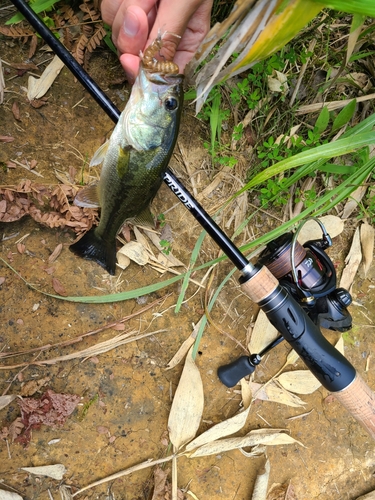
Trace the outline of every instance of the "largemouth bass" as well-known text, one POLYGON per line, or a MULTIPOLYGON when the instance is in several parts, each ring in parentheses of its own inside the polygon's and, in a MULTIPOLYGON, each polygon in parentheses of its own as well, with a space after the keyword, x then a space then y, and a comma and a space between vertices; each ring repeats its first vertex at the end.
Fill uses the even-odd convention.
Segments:
POLYGON ((122 225, 127 222, 150 224, 152 218, 149 207, 162 182, 162 175, 167 168, 177 138, 183 102, 183 91, 182 87, 183 75, 179 74, 179 67, 171 61, 157 60, 156 55, 162 47, 162 36, 159 36, 146 50, 141 59, 140 70, 132 89, 130 97, 109 140, 98 149, 90 163, 90 167, 103 162, 99 183, 82 189, 77 195, 75 202, 78 206, 91 207, 101 207, 100 221, 98 226, 90 230, 79 240, 70 246, 71 251, 80 256, 95 261, 113 275, 116 267, 116 237, 122 225))

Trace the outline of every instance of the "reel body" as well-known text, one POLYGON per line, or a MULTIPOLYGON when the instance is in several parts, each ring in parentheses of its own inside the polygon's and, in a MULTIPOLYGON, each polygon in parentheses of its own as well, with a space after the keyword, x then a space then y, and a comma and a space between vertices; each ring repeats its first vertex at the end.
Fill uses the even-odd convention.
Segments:
POLYGON ((347 307, 351 304, 352 300, 349 292, 343 288, 336 288, 337 279, 335 269, 331 260, 324 250, 330 245, 324 237, 320 240, 311 240, 302 245, 296 242, 294 246, 294 267, 291 262, 291 257, 293 233, 286 233, 268 244, 265 250, 260 254, 259 263, 266 266, 279 281, 282 286, 297 300, 313 321, 317 325, 327 329, 344 332, 352 328, 352 319, 347 307))
MULTIPOLYGON (((302 245, 297 242, 298 233, 286 233, 267 244, 265 250, 259 255, 258 264, 266 267, 278 280, 285 293, 290 295, 303 309, 315 325, 328 329, 343 332, 349 330, 352 326, 352 318, 347 308, 351 304, 352 300, 350 293, 344 288, 336 288, 337 279, 334 265, 325 251, 332 243, 331 239, 320 222, 323 234, 322 239, 309 241, 302 245)), ((253 372, 265 354, 283 340, 281 334, 277 339, 267 346, 258 354, 243 356, 227 365, 219 367, 218 372, 219 379, 228 387, 236 385, 241 378, 253 372)), ((310 337, 309 341, 313 344, 317 340, 310 337)), ((277 309, 275 303, 271 308, 277 309)))

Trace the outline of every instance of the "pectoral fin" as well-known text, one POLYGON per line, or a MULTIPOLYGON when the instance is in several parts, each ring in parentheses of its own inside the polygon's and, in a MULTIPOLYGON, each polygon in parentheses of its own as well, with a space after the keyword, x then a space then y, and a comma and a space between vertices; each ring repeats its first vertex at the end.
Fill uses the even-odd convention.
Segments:
POLYGON ((129 222, 135 225, 150 227, 154 228, 155 226, 155 222, 154 218, 151 213, 149 208, 148 207, 136 216, 128 221, 129 222))
POLYGON ((90 162, 89 166, 91 167, 96 166, 102 163, 107 153, 109 144, 109 140, 107 140, 104 144, 100 146, 94 154, 90 162))
POLYGON ((100 206, 99 193, 98 184, 92 184, 85 187, 78 192, 74 200, 74 204, 81 207, 90 208, 99 208, 100 206))

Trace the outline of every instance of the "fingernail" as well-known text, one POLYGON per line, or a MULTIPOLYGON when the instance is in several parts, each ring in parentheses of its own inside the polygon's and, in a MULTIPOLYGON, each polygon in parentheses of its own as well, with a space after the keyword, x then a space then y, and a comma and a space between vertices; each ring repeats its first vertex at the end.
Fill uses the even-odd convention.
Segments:
POLYGON ((136 36, 139 30, 140 26, 140 24, 137 16, 131 11, 127 10, 125 13, 123 26, 123 30, 126 35, 130 37, 132 37, 136 36))
POLYGON ((129 84, 133 85, 135 81, 135 77, 133 73, 126 72, 126 76, 129 84))

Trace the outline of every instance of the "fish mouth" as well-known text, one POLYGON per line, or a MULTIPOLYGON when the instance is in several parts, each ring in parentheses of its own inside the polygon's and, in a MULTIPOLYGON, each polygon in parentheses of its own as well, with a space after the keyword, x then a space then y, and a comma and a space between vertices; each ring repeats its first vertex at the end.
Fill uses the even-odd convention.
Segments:
POLYGON ((147 79, 152 83, 159 85, 175 85, 181 83, 184 77, 184 75, 177 73, 171 73, 155 72, 151 71, 146 68, 142 68, 144 72, 147 79))

